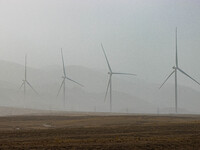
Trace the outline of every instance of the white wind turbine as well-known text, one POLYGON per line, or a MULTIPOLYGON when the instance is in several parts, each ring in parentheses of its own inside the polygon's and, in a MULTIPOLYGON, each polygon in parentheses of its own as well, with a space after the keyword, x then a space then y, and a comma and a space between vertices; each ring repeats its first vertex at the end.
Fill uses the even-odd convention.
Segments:
POLYGON ((105 56, 106 60, 109 70, 108 75, 109 73, 109 79, 107 87, 105 96, 104 100, 105 102, 108 93, 109 87, 110 89, 110 112, 112 112, 112 75, 117 75, 115 74, 120 75, 134 75, 135 77, 135 74, 127 73, 125 73, 113 72, 110 65, 104 49, 103 45, 101 44, 102 49, 105 56))
POLYGON ((63 97, 64 109, 65 107, 65 97, 66 93, 65 95, 66 89, 65 81, 66 83, 65 79, 66 81, 66 79, 71 81, 83 87, 83 85, 67 77, 66 74, 65 66, 64 61, 62 49, 61 50, 62 61, 63 69, 63 76, 62 77, 63 79, 58 92, 57 96, 58 96, 60 92, 62 87, 63 87, 63 97))
POLYGON ((176 114, 178 112, 177 109, 178 105, 177 107, 178 104, 177 103, 178 98, 177 91, 178 90, 177 83, 177 71, 179 71, 189 78, 195 82, 200 85, 200 83, 186 73, 181 69, 179 68, 178 63, 178 59, 177 44, 177 29, 176 27, 175 36, 175 43, 176 43, 175 47, 176 51, 175 62, 175 66, 172 67, 173 69, 172 73, 170 74, 159 88, 159 89, 162 88, 162 87, 171 76, 175 73, 175 110, 176 114))
POLYGON ((25 75, 24 73, 25 76, 23 81, 22 79, 22 85, 20 86, 20 90, 23 86, 24 88, 24 99, 26 99, 26 83, 36 94, 40 95, 38 93, 28 81, 27 78, 27 55, 25 55, 25 75))

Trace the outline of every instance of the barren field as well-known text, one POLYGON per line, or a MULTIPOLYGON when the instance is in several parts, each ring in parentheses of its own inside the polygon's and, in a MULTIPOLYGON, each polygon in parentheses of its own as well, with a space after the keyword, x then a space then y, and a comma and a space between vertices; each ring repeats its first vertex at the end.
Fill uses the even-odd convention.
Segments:
POLYGON ((123 150, 134 149, 143 149, 147 150, 160 149, 168 149, 172 150, 183 149, 187 150, 190 149, 195 150, 200 149, 200 116, 185 115, 169 116, 132 115, 92 115, 85 114, 83 115, 60 115, 49 115, 23 116, 1 117, 0 120, 0 149, 52 149, 110 149, 108 150, 115 149, 123 150))

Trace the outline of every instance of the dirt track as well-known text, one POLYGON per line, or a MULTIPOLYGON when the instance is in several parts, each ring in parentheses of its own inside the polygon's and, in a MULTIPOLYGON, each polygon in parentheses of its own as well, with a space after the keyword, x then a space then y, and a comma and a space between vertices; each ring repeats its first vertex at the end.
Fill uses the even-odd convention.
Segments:
POLYGON ((0 149, 72 149, 127 149, 152 149, 195 149, 193 150, 200 149, 200 116, 20 116, 16 117, 0 117, 0 149))

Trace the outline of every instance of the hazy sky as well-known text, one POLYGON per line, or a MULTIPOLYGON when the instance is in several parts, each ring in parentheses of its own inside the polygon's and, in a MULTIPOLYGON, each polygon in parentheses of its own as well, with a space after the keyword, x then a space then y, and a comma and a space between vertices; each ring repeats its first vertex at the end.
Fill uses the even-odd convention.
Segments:
MULTIPOLYGON (((29 65, 37 68, 50 65, 61 64, 60 48, 63 48, 66 65, 80 65, 100 69, 107 69, 107 65, 100 46, 101 41, 103 43, 112 67, 116 71, 122 71, 136 73, 139 78, 155 82, 162 82, 168 74, 172 71, 172 67, 175 63, 175 27, 178 27, 178 41, 179 63, 181 68, 200 81, 200 62, 199 58, 200 54, 200 0, 0 0, 0 59, 24 64, 24 56, 27 52, 29 65)), ((194 83, 180 74, 180 80, 191 86, 196 86, 194 83)), ((173 77, 169 82, 174 82, 173 77)))

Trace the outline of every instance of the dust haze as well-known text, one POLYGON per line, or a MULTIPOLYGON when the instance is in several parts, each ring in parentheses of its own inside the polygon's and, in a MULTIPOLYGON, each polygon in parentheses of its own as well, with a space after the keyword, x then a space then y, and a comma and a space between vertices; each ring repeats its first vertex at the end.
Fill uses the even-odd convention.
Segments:
MULTIPOLYGON (((170 113, 174 113, 174 77, 170 78, 162 89, 158 89, 172 69, 175 64, 175 28, 178 27, 178 50, 179 66, 185 71, 198 81, 200 81, 199 59, 200 53, 200 21, 199 17, 200 11, 200 2, 197 0, 178 0, 174 1, 168 0, 86 0, 17 0, 0 0, 0 107, 11 107, 31 109, 48 110, 85 111, 109 112, 109 92, 105 103, 104 98, 109 77, 107 73, 109 70, 100 44, 103 43, 110 64, 114 72, 127 72, 137 74, 137 76, 113 76, 113 112, 128 113, 170 113), (64 55, 66 73, 68 77, 84 85, 83 87, 66 80, 66 107, 63 109, 63 91, 57 96, 58 91, 62 81, 63 71, 61 53, 61 47, 64 55), (24 99, 23 89, 19 89, 24 77, 24 70, 25 54, 27 54, 27 79, 39 94, 34 93, 31 88, 27 86, 26 99, 24 99)), ((178 105, 179 113, 200 113, 199 107, 200 105, 200 86, 182 74, 178 73, 178 105)))

